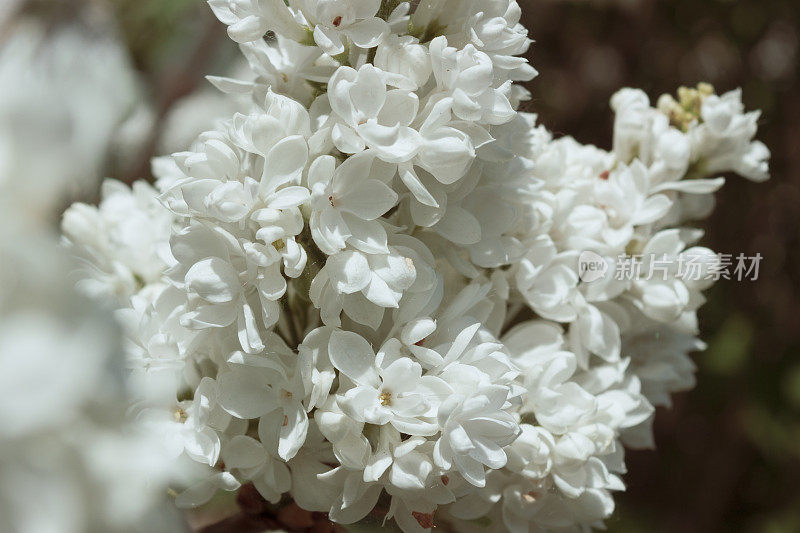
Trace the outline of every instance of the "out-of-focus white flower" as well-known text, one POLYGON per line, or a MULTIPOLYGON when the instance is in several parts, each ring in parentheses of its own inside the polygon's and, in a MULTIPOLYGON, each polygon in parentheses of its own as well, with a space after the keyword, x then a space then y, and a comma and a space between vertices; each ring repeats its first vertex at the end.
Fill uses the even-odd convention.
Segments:
MULTIPOLYGON (((0 440, 0 530, 17 532, 154 531, 180 528, 180 521, 166 501, 168 484, 179 481, 177 465, 164 455, 159 435, 149 432, 131 410, 134 399, 127 384, 120 330, 108 314, 76 292, 67 274, 76 268, 51 231, 57 203, 98 177, 113 130, 134 100, 135 82, 121 48, 114 41, 94 40, 74 30, 58 30, 50 36, 31 22, 19 23, 0 50, 0 85, 5 98, 0 105, 0 325, 0 360, 4 368, 0 382, 7 397, 0 412, 3 431, 0 440)), ((109 288, 127 290, 126 282, 139 275, 158 285, 163 259, 157 254, 171 230, 152 204, 153 194, 142 184, 134 192, 107 186, 105 210, 76 205, 68 224, 93 262, 95 296, 109 288), (134 225, 154 230, 146 236, 130 230, 134 225), (155 221, 142 214, 150 209, 155 221), (89 226, 106 234, 90 233, 89 226), (95 268, 111 267, 105 274, 95 268)), ((128 305, 124 298, 113 305, 128 305)))
POLYGON ((136 182, 131 189, 116 181, 106 180, 102 188, 102 200, 98 208, 81 203, 73 204, 64 214, 62 228, 70 252, 81 258, 87 270, 79 283, 82 290, 94 297, 115 299, 122 305, 126 305, 135 293, 149 293, 153 299, 163 286, 162 274, 174 261, 166 244, 170 236, 175 222, 172 214, 165 210, 157 200, 157 191, 144 182, 136 182))
POLYGON ((3 42, 0 51, 0 86, 4 96, 0 105, 0 208, 4 223, 24 225, 45 222, 57 203, 95 184, 101 172, 113 132, 137 102, 138 94, 137 80, 129 60, 121 46, 112 38, 94 39, 86 36, 77 28, 60 29, 48 38, 44 29, 32 21, 19 21, 3 42), (18 216, 7 216, 14 211, 18 216), (24 179, 25 175, 37 179, 24 179))
POLYGON ((0 359, 4 366, 2 384, 9 400, 0 411, 4 431, 0 441, 4 453, 0 461, 0 525, 4 530, 28 532, 50 530, 76 533, 89 530, 120 531, 149 531, 178 524, 165 503, 166 485, 175 480, 176 466, 164 455, 157 435, 150 433, 128 413, 131 399, 127 394, 118 330, 109 318, 72 291, 63 273, 72 267, 54 241, 33 233, 0 239, 0 359), (41 513, 41 505, 46 505, 47 513, 41 513))

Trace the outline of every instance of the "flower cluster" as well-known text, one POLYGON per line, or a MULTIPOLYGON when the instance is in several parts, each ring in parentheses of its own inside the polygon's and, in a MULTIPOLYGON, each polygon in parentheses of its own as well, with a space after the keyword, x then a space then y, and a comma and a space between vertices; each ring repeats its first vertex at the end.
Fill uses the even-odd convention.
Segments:
POLYGON ((518 532, 597 526, 613 511, 612 491, 623 490, 624 446, 650 446, 653 405, 668 405, 670 393, 693 386, 691 351, 699 349, 696 314, 709 281, 683 279, 676 271, 661 279, 582 281, 578 256, 589 250, 612 264, 624 255, 700 256, 704 269, 713 268, 716 254, 695 244, 702 234, 684 225, 709 214, 723 172, 734 171, 756 181, 766 179, 768 150, 754 138, 758 113, 744 113, 738 91, 718 96, 705 84, 652 104, 643 92, 625 88, 611 99, 616 116, 611 152, 553 136, 517 106, 530 95, 520 84, 537 74, 522 56, 531 45, 516 0, 425 0, 412 11, 408 2, 357 0, 209 0, 253 69, 250 79, 211 78, 222 91, 252 97, 252 107, 200 136, 188 151, 155 161, 156 189, 137 183, 132 191, 109 183, 99 208, 76 204, 63 219, 70 246, 87 261, 82 285, 95 294, 113 294, 129 337, 128 363, 142 393, 141 414, 167 440, 170 452, 205 466, 177 498, 178 505, 201 506, 219 489, 230 491, 250 482, 266 500, 278 504, 289 495, 302 509, 326 513, 335 523, 350 524, 371 514, 394 520, 405 531, 427 531, 438 523, 463 531, 476 525, 518 532))

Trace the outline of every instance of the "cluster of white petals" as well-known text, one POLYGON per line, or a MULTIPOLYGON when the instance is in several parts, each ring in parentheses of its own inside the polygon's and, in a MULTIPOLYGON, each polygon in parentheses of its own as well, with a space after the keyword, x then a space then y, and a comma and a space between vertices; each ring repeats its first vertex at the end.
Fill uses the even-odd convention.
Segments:
POLYGON ((188 151, 155 161, 156 189, 140 182, 130 190, 108 182, 99 208, 76 204, 66 214, 63 227, 71 248, 84 260, 81 286, 95 296, 110 296, 129 335, 128 361, 141 397, 141 414, 166 441, 171 455, 198 464, 197 475, 176 498, 179 506, 201 506, 219 490, 233 491, 251 482, 265 499, 276 504, 289 496, 302 508, 347 525, 378 514, 408 532, 428 531, 436 524, 463 532, 479 526, 495 531, 571 530, 601 525, 614 509, 613 491, 623 490, 624 448, 652 446, 653 406, 669 404, 671 393, 693 386, 692 351, 699 349, 696 312, 711 281, 689 279, 673 269, 662 279, 582 281, 578 260, 583 251, 598 254, 612 271, 619 258, 637 254, 700 258, 708 271, 717 256, 696 244, 702 233, 686 225, 709 214, 722 173, 735 172, 755 181, 766 179, 768 150, 754 138, 758 113, 744 113, 738 91, 718 96, 705 84, 653 105, 642 91, 624 88, 611 100, 616 117, 611 152, 552 135, 517 107, 530 96, 521 84, 537 74, 523 57, 530 44, 517 0, 424 0, 413 10, 408 2, 361 0, 209 0, 253 70, 249 79, 211 78, 223 92, 252 97, 252 107, 200 136, 188 151))

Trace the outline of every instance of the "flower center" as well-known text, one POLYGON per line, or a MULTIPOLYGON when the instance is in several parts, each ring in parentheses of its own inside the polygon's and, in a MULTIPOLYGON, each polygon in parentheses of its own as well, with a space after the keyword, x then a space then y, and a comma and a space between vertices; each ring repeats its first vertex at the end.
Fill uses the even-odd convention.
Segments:
POLYGON ((342 21, 342 16, 340 15, 334 18, 332 23, 334 27, 339 27, 342 21))
POLYGON ((391 392, 385 391, 379 395, 379 399, 381 403, 381 405, 386 406, 391 404, 391 400, 392 396, 391 392))

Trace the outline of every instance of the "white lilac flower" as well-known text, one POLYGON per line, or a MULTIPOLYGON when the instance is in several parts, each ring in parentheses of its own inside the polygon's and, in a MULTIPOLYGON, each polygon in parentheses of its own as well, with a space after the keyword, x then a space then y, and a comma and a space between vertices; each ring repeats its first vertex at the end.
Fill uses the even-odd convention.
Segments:
POLYGON ((502 124, 512 119, 515 113, 505 93, 510 89, 511 79, 498 87, 494 87, 493 62, 489 56, 475 49, 472 45, 467 45, 462 51, 449 46, 446 37, 438 37, 430 43, 433 72, 438 84, 438 89, 453 98, 452 108, 455 115, 464 120, 473 121, 491 125, 502 124))
POLYGON ((162 277, 166 269, 173 261, 167 242, 175 224, 174 216, 157 201, 157 191, 145 182, 136 182, 131 189, 116 181, 106 179, 102 188, 102 199, 98 208, 80 203, 73 204, 64 214, 62 228, 70 252, 81 258, 86 270, 79 283, 82 290, 94 297, 115 299, 124 306, 135 293, 152 293, 156 297, 163 283, 162 277))
POLYGON ((349 158, 336 168, 336 159, 328 155, 318 157, 309 168, 308 181, 312 196, 311 200, 312 212, 309 223, 315 243, 324 253, 332 255, 342 250, 349 244, 366 253, 388 253, 386 229, 377 220, 396 204, 398 195, 382 181, 371 177, 374 158, 367 152, 349 158))
POLYGON ((303 403, 307 396, 302 374, 296 367, 298 358, 285 346, 281 346, 279 342, 272 342, 270 346, 272 358, 262 355, 252 355, 235 352, 229 358, 227 368, 219 373, 218 378, 220 404, 226 411, 240 419, 250 419, 259 418, 261 424, 278 428, 274 433, 274 441, 266 442, 262 441, 264 445, 275 446, 276 452, 284 461, 291 459, 297 452, 305 440, 308 429, 308 417, 303 403))
POLYGON ((469 40, 477 49, 489 55, 492 59, 494 68, 507 72, 508 78, 514 81, 529 81, 537 75, 536 70, 528 63, 527 59, 520 56, 526 52, 532 41, 528 37, 528 31, 520 23, 522 11, 516 0, 503 0, 480 6, 480 10, 469 18, 465 23, 464 32, 469 34, 469 40))
POLYGON ((346 46, 350 43, 361 48, 374 48, 389 32, 389 27, 386 21, 376 16, 381 5, 380 0, 292 0, 289 5, 300 11, 313 28, 313 38, 317 45, 325 52, 331 55, 337 55, 345 52, 346 46))
MULTIPOLYGON (((516 0, 428 0, 412 3, 358 0, 211 0, 211 6, 243 53, 251 73, 210 80, 225 93, 247 96, 247 107, 200 136, 186 151, 152 161, 157 190, 138 182, 131 191, 110 181, 99 209, 77 204, 66 213, 63 228, 71 247, 88 267, 77 272, 81 287, 113 308, 126 333, 127 379, 140 420, 167 446, 165 456, 192 468, 174 502, 182 508, 203 505, 219 490, 234 491, 251 482, 264 499, 280 507, 287 501, 346 525, 373 515, 392 519, 405 532, 426 532, 439 525, 467 531, 489 522, 492 531, 582 530, 599 526, 614 511, 614 491, 623 490, 624 449, 652 446, 653 405, 669 405, 670 394, 695 384, 690 352, 702 348, 696 314, 719 266, 714 252, 695 244, 702 235, 683 225, 709 214, 723 172, 735 171, 756 182, 767 177, 768 150, 755 138, 758 114, 744 112, 739 91, 717 96, 706 83, 659 99, 656 108, 642 90, 624 89, 613 96, 613 149, 606 150, 554 135, 517 107, 529 94, 519 83, 537 74, 522 56, 531 44, 516 0), (588 252, 606 272, 590 280, 581 264, 588 252), (646 275, 621 278, 615 275, 635 262, 646 275), (692 261, 695 271, 678 268, 692 261)), ((56 386, 25 407, 50 415, 42 402, 63 389, 56 386)), ((0 358, 7 343, 21 342, 11 333, 0 333, 0 358)), ((70 405, 87 401, 77 388, 70 405)))
POLYGON ((214 13, 220 21, 228 26, 228 34, 234 42, 245 43, 255 41, 261 38, 269 31, 274 31, 295 40, 301 40, 306 36, 303 28, 294 18, 293 14, 283 0, 209 0, 209 4, 214 13))
POLYGON ((291 486, 291 475, 286 463, 278 457, 277 445, 278 439, 275 434, 279 427, 270 419, 261 419, 258 425, 258 440, 245 435, 236 435, 226 446, 224 458, 226 467, 239 474, 242 479, 251 481, 262 496, 268 501, 275 503, 279 500, 283 493, 287 492, 291 486))
POLYGON ((413 435, 430 436, 438 431, 437 425, 427 420, 433 417, 442 399, 450 394, 451 389, 441 378, 431 375, 422 376, 422 366, 408 358, 389 359, 384 353, 377 357, 366 341, 355 333, 339 331, 334 331, 330 338, 329 353, 333 366, 356 385, 337 397, 337 402, 344 413, 357 421, 378 425, 390 424, 403 433, 413 435))
POLYGON ((507 389, 503 387, 489 387, 475 390, 469 397, 454 395, 445 400, 438 411, 438 418, 442 431, 442 437, 437 441, 434 453, 436 464, 446 469, 454 468, 471 483, 477 486, 482 486, 486 483, 484 466, 493 469, 499 469, 505 466, 507 459, 503 447, 513 442, 519 433, 519 427, 511 414, 501 409, 506 401, 507 389))
POLYGON ((417 115, 419 100, 416 94, 402 87, 409 83, 405 78, 398 76, 394 79, 368 63, 357 71, 349 67, 340 67, 330 79, 328 96, 335 119, 331 129, 331 135, 336 148, 347 154, 359 153, 366 148, 374 150, 377 156, 389 163, 402 163, 414 157, 422 147, 421 134, 409 126, 417 115), (387 90, 387 84, 397 84, 398 88, 387 90))
POLYGON ((375 66, 385 72, 389 72, 400 75, 410 80, 418 87, 424 86, 428 80, 432 71, 431 60, 428 51, 424 45, 420 44, 418 39, 408 35, 404 36, 391 35, 378 46, 375 57, 375 66))
POLYGON ((342 310, 354 322, 378 329, 384 317, 384 309, 400 308, 406 295, 428 294, 436 282, 433 256, 421 242, 409 236, 391 235, 387 253, 365 253, 357 249, 347 249, 328 257, 324 266, 314 278, 310 287, 309 298, 320 311, 320 319, 328 325, 338 326, 342 310))
POLYGON ((719 96, 712 94, 703 101, 701 112, 702 124, 690 130, 694 152, 693 160, 703 162, 707 173, 734 171, 753 181, 764 181, 769 177, 768 168, 769 150, 762 142, 752 140, 756 133, 760 112, 744 113, 744 107, 741 101, 741 90, 735 90, 719 96))
POLYGON ((263 102, 269 90, 289 97, 305 105, 309 105, 315 93, 313 82, 326 84, 333 72, 333 67, 319 63, 322 53, 318 48, 305 46, 278 34, 274 43, 267 43, 263 39, 239 45, 255 78, 241 80, 228 77, 208 76, 209 81, 222 91, 229 94, 248 94, 257 102, 263 102))

